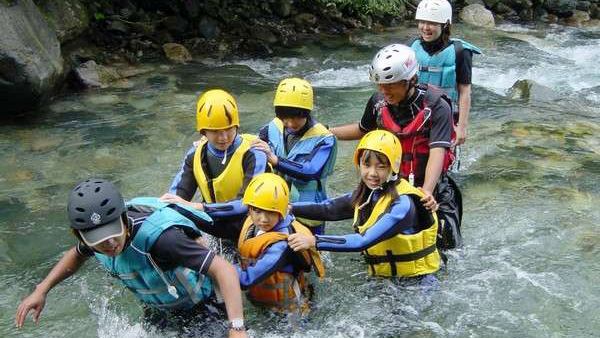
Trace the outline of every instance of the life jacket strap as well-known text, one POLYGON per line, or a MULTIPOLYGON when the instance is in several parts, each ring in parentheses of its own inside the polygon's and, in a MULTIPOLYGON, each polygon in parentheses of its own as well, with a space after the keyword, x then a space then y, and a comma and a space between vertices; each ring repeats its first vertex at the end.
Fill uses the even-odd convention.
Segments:
POLYGON ((415 261, 424 257, 432 253, 436 250, 436 245, 434 244, 422 250, 413 253, 397 255, 390 254, 384 255, 365 255, 365 260, 367 264, 374 265, 384 263, 389 263, 404 262, 415 261))

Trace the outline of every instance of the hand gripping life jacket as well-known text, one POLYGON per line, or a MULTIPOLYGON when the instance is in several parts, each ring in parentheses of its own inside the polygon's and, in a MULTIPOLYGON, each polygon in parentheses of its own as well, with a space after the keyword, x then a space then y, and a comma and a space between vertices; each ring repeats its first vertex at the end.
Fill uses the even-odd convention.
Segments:
MULTIPOLYGON (((313 249, 300 251, 294 263, 296 274, 282 271, 276 271, 258 283, 250 287, 247 294, 249 300, 257 307, 275 310, 281 312, 285 312, 295 309, 306 310, 308 305, 306 297, 307 289, 304 272, 309 272, 314 267, 315 272, 319 277, 324 278, 324 267, 321 261, 319 253, 313 249)), ((238 242, 238 249, 241 259, 241 268, 245 269, 255 263, 269 246, 274 243, 287 240, 288 234, 276 231, 270 231, 254 237, 250 237, 253 232, 254 224, 249 216, 243 226, 238 242)), ((292 221, 290 225, 290 233, 298 233, 306 235, 312 235, 308 228, 296 221, 292 221)))
POLYGON ((226 154, 231 157, 227 166, 221 174, 215 178, 211 179, 205 174, 201 161, 201 156, 203 149, 207 144, 207 140, 204 136, 200 141, 194 155, 193 168, 195 177, 203 198, 206 203, 219 203, 229 201, 235 199, 239 192, 243 184, 244 177, 243 164, 243 156, 250 148, 250 141, 257 137, 249 134, 241 134, 242 141, 232 154, 226 154))
MULTIPOLYGON (((434 103, 440 97, 448 101, 449 105, 452 106, 448 97, 434 88, 434 86, 421 84, 419 87, 424 88, 428 91, 433 91, 432 101, 423 100, 422 106, 414 118, 407 125, 403 126, 398 125, 394 119, 385 101, 382 101, 376 105, 377 112, 376 113, 378 127, 394 133, 400 140, 402 147, 402 158, 401 167, 402 177, 409 179, 414 185, 414 176, 420 183, 424 178, 430 150, 429 145, 428 130, 427 126, 431 126, 432 120, 431 116, 432 112, 429 105, 434 103)), ((453 147, 447 149, 446 147, 442 172, 447 172, 455 158, 453 147)), ((456 135, 453 128, 451 135, 451 141, 455 140, 456 135)))
POLYGON ((461 54, 464 49, 468 49, 475 54, 481 54, 481 50, 477 47, 469 43, 459 39, 451 38, 451 43, 444 49, 433 55, 429 55, 422 45, 421 40, 417 38, 409 45, 415 52, 420 66, 419 71, 419 77, 418 82, 435 85, 441 87, 449 96, 453 102, 458 102, 459 95, 457 89, 456 62, 457 57, 461 54))
MULTIPOLYGON (((336 138, 324 125, 317 123, 304 133, 300 140, 295 143, 292 149, 286 152, 284 136, 284 125, 280 118, 275 118, 268 124, 268 136, 269 144, 274 153, 279 157, 286 158, 295 162, 302 162, 304 158, 309 157, 314 149, 326 138, 336 138)), ((332 174, 335 163, 337 150, 337 144, 336 142, 330 156, 321 173, 320 179, 311 181, 306 181, 286 175, 282 175, 286 181, 290 184, 290 190, 291 202, 301 201, 304 202, 320 202, 327 199, 325 184, 327 177, 332 174)), ((323 221, 303 219, 298 218, 299 221, 310 226, 317 226, 323 223, 323 221)))
MULTIPOLYGON (((197 234, 201 234, 190 218, 184 216, 164 203, 159 202, 157 198, 142 197, 131 200, 126 204, 146 207, 155 211, 145 219, 129 245, 117 256, 111 257, 95 252, 95 256, 106 270, 134 293, 137 298, 148 305, 161 310, 184 309, 193 307, 197 303, 202 302, 213 294, 213 286, 211 280, 198 272, 181 266, 169 271, 162 271, 151 257, 150 250, 162 232, 175 225, 197 234)), ((189 217, 196 217, 206 222, 213 222, 204 212, 181 205, 177 205, 189 211, 189 217)))
MULTIPOLYGON (((423 192, 409 184, 406 180, 402 179, 396 188, 399 195, 407 195, 414 199, 417 210, 419 232, 410 235, 398 234, 363 251, 370 276, 380 276, 389 277, 393 276, 410 277, 433 273, 440 268, 440 255, 436 247, 436 242, 438 227, 437 215, 425 209, 418 200, 424 196, 423 192)), ((358 232, 362 234, 375 223, 388 209, 392 201, 391 196, 385 195, 378 200, 365 223, 357 226, 358 232)), ((354 209, 354 224, 358 219, 358 207, 354 209)))

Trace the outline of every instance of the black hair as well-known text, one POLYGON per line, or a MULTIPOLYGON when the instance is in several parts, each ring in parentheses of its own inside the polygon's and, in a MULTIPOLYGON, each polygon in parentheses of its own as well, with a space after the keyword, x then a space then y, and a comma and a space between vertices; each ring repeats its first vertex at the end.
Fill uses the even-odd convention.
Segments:
MULTIPOLYGON (((357 207, 365 201, 371 190, 361 179, 357 189, 353 192, 351 202, 354 207, 357 207)), ((365 149, 360 151, 359 158, 359 162, 364 162, 374 155, 379 162, 387 164, 391 171, 391 166, 387 157, 383 154, 379 152, 369 149, 365 149)), ((394 199, 398 196, 397 192, 395 188, 396 184, 394 180, 389 182, 385 182, 382 186, 383 192, 384 195, 390 194, 394 199)))
POLYGON ((442 38, 443 46, 444 46, 448 45, 450 41, 451 29, 451 24, 448 22, 442 25, 441 40, 442 38))
POLYGON ((285 118, 302 117, 309 117, 311 111, 307 109, 295 107, 281 106, 276 106, 275 109, 275 113, 277 118, 281 119, 285 118))

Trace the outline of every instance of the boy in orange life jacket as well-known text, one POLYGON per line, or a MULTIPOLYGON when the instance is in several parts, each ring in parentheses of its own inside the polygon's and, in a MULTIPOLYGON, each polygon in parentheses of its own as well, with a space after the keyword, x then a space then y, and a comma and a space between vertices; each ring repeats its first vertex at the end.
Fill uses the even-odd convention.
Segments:
POLYGON ((294 233, 310 235, 310 230, 296 221, 288 211, 289 191, 287 184, 281 177, 271 173, 263 173, 255 177, 248 186, 243 197, 243 203, 248 205, 249 216, 244 223, 238 242, 238 246, 241 262, 237 268, 242 289, 248 290, 247 295, 251 303, 260 308, 270 309, 284 313, 296 310, 302 311, 307 308, 307 284, 304 277, 304 272, 308 272, 314 264, 317 275, 323 277, 324 269, 317 252, 313 250, 306 250, 295 253, 287 244, 287 236, 294 233))

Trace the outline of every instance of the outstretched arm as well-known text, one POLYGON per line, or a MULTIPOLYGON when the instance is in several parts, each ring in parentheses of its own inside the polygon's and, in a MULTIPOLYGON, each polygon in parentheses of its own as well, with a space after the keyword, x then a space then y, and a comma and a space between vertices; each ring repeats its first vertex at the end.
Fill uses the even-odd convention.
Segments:
POLYGON ((33 319, 36 324, 44 307, 47 294, 53 287, 76 272, 80 267, 88 258, 79 254, 74 246, 73 248, 66 252, 59 261, 48 274, 41 283, 37 285, 35 290, 26 298, 21 302, 17 310, 15 323, 18 328, 22 327, 30 310, 34 309, 33 319))
MULTIPOLYGON (((213 259, 211 264, 208 269, 208 274, 218 285, 225 302, 228 320, 244 319, 241 291, 238 275, 234 266, 219 256, 215 256, 213 259)), ((229 338, 240 337, 247 337, 246 331, 241 331, 229 330, 229 338)))
POLYGON ((471 84, 458 84, 459 100, 458 99, 459 115, 458 124, 456 130, 456 144, 463 144, 466 140, 468 133, 468 126, 469 116, 471 104, 471 84))
POLYGON ((333 127, 329 129, 331 133, 333 133, 338 139, 343 140, 356 140, 361 138, 365 134, 360 128, 358 123, 349 124, 340 126, 333 127))

